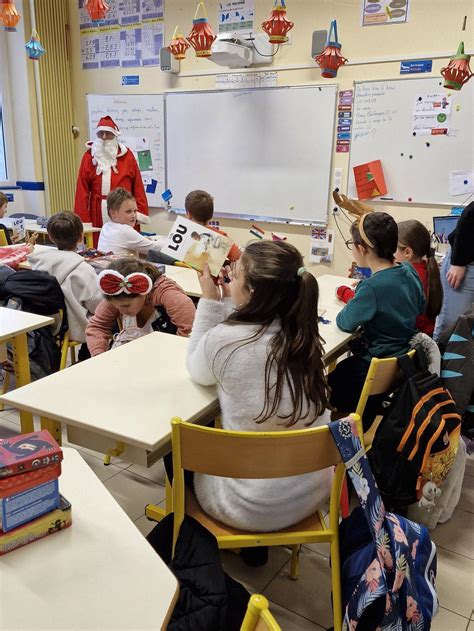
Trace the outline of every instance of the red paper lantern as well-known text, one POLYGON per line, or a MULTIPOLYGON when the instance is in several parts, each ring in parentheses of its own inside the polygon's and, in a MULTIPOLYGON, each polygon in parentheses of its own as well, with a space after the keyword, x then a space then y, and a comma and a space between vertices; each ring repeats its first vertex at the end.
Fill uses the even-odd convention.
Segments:
POLYGON ((190 47, 190 46, 182 34, 177 34, 178 26, 176 26, 171 42, 167 47, 167 49, 173 56, 177 60, 181 60, 185 58, 186 52, 190 47))
POLYGON ((337 72, 339 67, 345 64, 348 60, 342 56, 340 50, 342 45, 338 42, 337 29, 337 23, 334 19, 331 23, 330 29, 326 46, 322 52, 315 57, 315 61, 321 68, 321 76, 325 78, 333 78, 337 76, 337 72), (334 39, 330 39, 332 35, 334 39))
POLYGON ((445 78, 444 87, 449 89, 460 90, 465 83, 467 83, 474 73, 471 71, 469 63, 470 59, 470 55, 464 53, 464 42, 460 42, 456 55, 450 59, 448 66, 441 69, 441 75, 445 78))
POLYGON ((287 32, 293 28, 294 23, 286 19, 286 9, 285 0, 275 0, 275 4, 270 17, 268 20, 262 23, 262 28, 269 36, 269 42, 272 44, 282 44, 288 41, 287 32))
POLYGON ((85 8, 89 14, 90 17, 93 22, 102 22, 105 18, 110 8, 110 6, 103 0, 86 0, 85 8))
POLYGON ((208 19, 204 4, 205 3, 199 1, 193 21, 193 27, 187 39, 191 45, 195 50, 196 57, 210 57, 212 53, 211 48, 213 43, 217 37, 210 25, 208 19), (200 7, 205 15, 201 18, 197 18, 200 7))
POLYGON ((3 26, 5 31, 14 32, 16 31, 16 27, 21 17, 16 8, 14 2, 7 0, 0 0, 0 22, 3 26))

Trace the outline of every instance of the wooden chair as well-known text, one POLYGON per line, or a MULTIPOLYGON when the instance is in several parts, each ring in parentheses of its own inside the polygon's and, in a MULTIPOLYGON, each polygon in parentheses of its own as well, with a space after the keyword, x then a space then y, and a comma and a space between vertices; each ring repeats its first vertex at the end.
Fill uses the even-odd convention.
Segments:
POLYGON ((246 614, 242 623, 240 631, 283 631, 269 610, 269 602, 265 597, 259 594, 253 594, 250 598, 246 614))
POLYGON ((3 247, 8 245, 8 241, 4 229, 0 229, 0 247, 3 247))
POLYGON ((76 362, 76 353, 75 351, 76 347, 81 345, 81 342, 70 340, 69 331, 66 331, 63 340, 61 344, 61 355, 60 370, 66 369, 67 363, 68 350, 70 353, 71 364, 74 365, 76 362))
MULTIPOLYGON (((371 362, 357 406, 356 413, 362 420, 369 396, 381 394, 393 391, 402 378, 402 376, 396 356, 382 359, 376 358, 372 358, 371 362)), ((369 430, 363 434, 363 438, 366 449, 370 449, 377 429, 383 417, 379 416, 375 420, 369 430)), ((408 352, 408 355, 412 360, 417 350, 413 349, 408 352)))
MULTIPOLYGON (((331 570, 334 618, 334 630, 339 631, 342 624, 339 543, 339 506, 342 482, 345 470, 328 426, 300 430, 273 432, 236 432, 195 425, 173 417, 172 425, 173 476, 172 501, 174 516, 173 551, 185 513, 197 520, 216 537, 219 548, 235 548, 282 545, 292 547, 290 578, 298 578, 300 544, 329 541, 331 553, 331 570), (202 510, 194 495, 184 484, 183 470, 225 477, 251 479, 267 479, 299 475, 316 471, 336 465, 336 469, 331 488, 329 518, 327 525, 320 510, 302 521, 281 531, 266 533, 247 532, 230 527, 216 520, 202 510)), ((354 415, 359 428, 360 419, 354 415)))

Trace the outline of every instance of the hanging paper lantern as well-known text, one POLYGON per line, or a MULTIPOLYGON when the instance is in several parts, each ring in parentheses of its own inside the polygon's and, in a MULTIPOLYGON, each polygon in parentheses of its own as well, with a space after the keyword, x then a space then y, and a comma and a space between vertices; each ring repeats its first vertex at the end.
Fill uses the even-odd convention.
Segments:
POLYGON ((190 47, 190 46, 184 37, 181 33, 177 34, 178 26, 176 26, 171 42, 167 47, 167 49, 173 56, 177 60, 181 60, 185 58, 186 52, 190 47))
POLYGON ((262 23, 262 28, 269 36, 269 43, 274 44, 282 44, 287 42, 288 40, 286 33, 292 29, 294 25, 294 23, 286 19, 286 9, 285 0, 276 0, 272 11, 271 16, 268 20, 262 23))
POLYGON ((16 27, 21 17, 16 8, 14 2, 7 0, 0 0, 0 22, 3 26, 5 31, 14 32, 16 31, 16 27))
POLYGON ((91 20, 95 23, 99 23, 103 22, 110 8, 108 4, 103 0, 86 0, 85 8, 89 14, 91 20))
POLYGON ((26 43, 25 47, 27 51, 29 59, 33 60, 37 60, 46 53, 46 51, 41 44, 39 40, 39 36, 35 28, 33 28, 30 40, 26 43))
POLYGON ((217 36, 212 29, 209 23, 205 7, 203 2, 199 2, 193 21, 193 27, 187 39, 191 45, 195 50, 196 57, 207 57, 211 56, 211 47, 217 36), (201 7, 204 17, 200 18, 197 17, 201 7))
POLYGON ((471 71, 469 63, 470 59, 470 55, 464 53, 464 42, 460 42, 457 50, 457 54, 451 58, 448 66, 441 69, 441 75, 445 78, 444 87, 449 89, 460 90, 465 83, 467 83, 474 73, 471 71))
POLYGON ((338 42, 337 29, 337 23, 334 19, 331 24, 326 45, 323 51, 315 57, 315 61, 321 68, 321 76, 325 78, 333 78, 337 76, 337 72, 339 67, 345 64, 348 60, 342 56, 340 50, 342 45, 338 42))

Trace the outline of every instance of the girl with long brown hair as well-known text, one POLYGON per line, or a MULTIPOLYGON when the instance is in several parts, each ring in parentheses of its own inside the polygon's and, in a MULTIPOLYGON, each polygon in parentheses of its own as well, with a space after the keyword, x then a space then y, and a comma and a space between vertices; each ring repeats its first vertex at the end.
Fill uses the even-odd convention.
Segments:
POLYGON ((429 232, 425 226, 417 220, 406 220, 398 223, 398 242, 395 260, 400 263, 407 261, 416 269, 422 283, 426 300, 425 311, 417 317, 416 324, 418 330, 432 336, 436 318, 440 312, 443 299, 443 293, 439 268, 431 244, 431 238, 429 232))
MULTIPOLYGON (((273 431, 302 428, 328 423, 329 393, 322 360, 323 350, 318 328, 318 287, 316 279, 304 268, 302 257, 296 248, 288 243, 262 241, 249 244, 232 271, 230 283, 225 282, 221 273, 220 287, 215 285, 206 268, 200 279, 203 295, 198 307, 189 346, 187 365, 192 378, 202 385, 218 384, 223 429, 250 431, 273 431)), ((294 477, 269 480, 240 480, 196 474, 194 478, 195 493, 204 510, 221 521, 234 527, 258 531, 278 530, 296 523, 316 510, 328 496, 331 477, 329 469, 320 472, 294 477)))

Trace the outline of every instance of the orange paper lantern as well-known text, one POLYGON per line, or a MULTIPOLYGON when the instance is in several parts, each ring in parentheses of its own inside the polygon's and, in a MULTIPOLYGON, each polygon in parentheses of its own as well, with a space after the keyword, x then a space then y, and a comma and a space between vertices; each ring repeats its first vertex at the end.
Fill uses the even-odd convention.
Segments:
POLYGON ((93 22, 102 22, 105 18, 110 8, 110 6, 103 0, 86 0, 85 8, 89 14, 90 17, 93 22))
POLYGON ((186 52, 190 47, 190 46, 182 34, 177 34, 178 26, 176 26, 171 42, 167 47, 167 49, 173 56, 177 60, 181 60, 185 58, 186 52))
POLYGON ((262 23, 262 29, 268 34, 270 44, 282 44, 288 41, 287 32, 293 28, 294 23, 286 19, 286 9, 285 0, 275 0, 275 4, 270 17, 268 20, 262 23))
POLYGON ((209 23, 204 4, 203 2, 199 2, 193 21, 193 27, 187 39, 191 45, 195 50, 196 57, 210 57, 212 53, 211 50, 212 45, 217 36, 212 29, 209 23), (197 18, 200 7, 205 15, 201 18, 197 18))
POLYGON ((345 64, 348 60, 342 56, 340 50, 342 45, 338 42, 337 29, 337 23, 334 19, 331 23, 330 29, 326 46, 322 52, 315 57, 315 61, 321 68, 321 76, 325 78, 333 78, 337 76, 337 72, 339 67, 345 64))
POLYGON ((444 87, 449 89, 460 90, 465 83, 467 83, 474 73, 471 71, 469 63, 470 59, 470 55, 464 53, 464 42, 460 42, 456 55, 450 59, 448 66, 441 69, 441 75, 445 78, 444 87))
POLYGON ((21 17, 16 8, 14 3, 9 0, 0 0, 0 22, 3 26, 5 31, 14 32, 16 31, 16 27, 21 18, 21 17))

